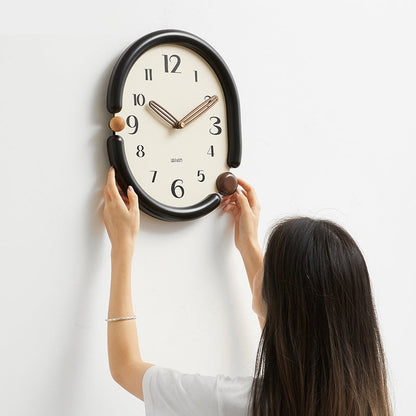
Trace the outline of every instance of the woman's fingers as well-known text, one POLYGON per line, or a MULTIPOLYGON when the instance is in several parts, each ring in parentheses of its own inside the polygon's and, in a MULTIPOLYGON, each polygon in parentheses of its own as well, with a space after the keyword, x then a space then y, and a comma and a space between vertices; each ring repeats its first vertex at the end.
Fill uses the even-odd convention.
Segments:
POLYGON ((230 211, 234 214, 242 212, 252 212, 257 215, 260 210, 260 206, 254 187, 244 180, 238 177, 238 183, 240 186, 237 191, 232 194, 233 195, 223 196, 221 203, 221 208, 222 206, 224 212, 230 211))
POLYGON ((113 200, 120 198, 119 192, 118 191, 116 182, 115 177, 115 169, 111 166, 108 173, 107 181, 107 185, 106 186, 109 197, 113 200))
POLYGON ((138 210, 138 197, 134 190, 133 190, 132 186, 129 186, 127 190, 127 193, 129 205, 129 209, 130 211, 134 210, 138 210))
POLYGON ((224 196, 221 201, 221 205, 223 206, 227 205, 232 202, 235 202, 235 199, 233 195, 228 195, 230 196, 224 196))
POLYGON ((232 204, 228 204, 224 206, 223 205, 223 210, 224 212, 228 212, 229 210, 233 209, 234 205, 232 204))
POLYGON ((247 196, 245 196, 242 192, 237 194, 237 203, 239 204, 240 208, 243 212, 246 212, 251 211, 251 207, 247 196))
POLYGON ((129 202, 128 196, 124 193, 120 186, 117 183, 117 188, 120 196, 126 205, 128 206, 129 202))
POLYGON ((124 193, 121 188, 117 183, 115 177, 115 169, 112 167, 110 167, 108 174, 107 184, 105 188, 107 189, 107 194, 110 201, 117 201, 121 203, 122 201, 128 207, 130 202, 128 196, 124 194, 124 193))
POLYGON ((225 212, 230 212, 235 217, 238 213, 239 212, 239 208, 237 205, 236 198, 236 194, 238 193, 233 193, 235 194, 224 196, 223 197, 221 203, 221 207, 224 213, 225 212))
POLYGON ((240 178, 238 178, 238 183, 242 188, 242 189, 246 196, 251 207, 257 211, 260 210, 260 206, 254 187, 244 180, 240 178))
POLYGON ((114 168, 109 169, 107 183, 104 189, 104 193, 105 201, 103 213, 104 222, 109 236, 113 246, 117 245, 134 244, 134 239, 137 234, 139 228, 140 218, 138 211, 138 198, 132 188, 127 190, 127 195, 123 194, 116 181, 114 168))
POLYGON ((254 189, 253 188, 248 182, 247 182, 241 178, 237 178, 238 184, 244 189, 248 192, 254 189))
POLYGON ((228 213, 229 213, 234 217, 234 221, 236 221, 241 211, 239 206, 235 203, 232 202, 230 203, 224 207, 223 208, 223 212, 228 213))

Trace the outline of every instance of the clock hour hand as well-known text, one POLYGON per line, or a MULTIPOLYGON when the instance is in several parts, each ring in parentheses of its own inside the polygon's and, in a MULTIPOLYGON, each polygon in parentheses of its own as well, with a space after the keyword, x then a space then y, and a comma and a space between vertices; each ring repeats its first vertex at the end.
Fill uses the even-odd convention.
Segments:
POLYGON ((183 128, 190 123, 199 117, 212 107, 218 100, 218 96, 215 95, 206 100, 191 111, 183 118, 178 122, 179 128, 183 128))
POLYGON ((149 107, 164 120, 170 125, 175 128, 179 128, 179 122, 175 117, 159 104, 152 100, 153 101, 149 101, 149 107))

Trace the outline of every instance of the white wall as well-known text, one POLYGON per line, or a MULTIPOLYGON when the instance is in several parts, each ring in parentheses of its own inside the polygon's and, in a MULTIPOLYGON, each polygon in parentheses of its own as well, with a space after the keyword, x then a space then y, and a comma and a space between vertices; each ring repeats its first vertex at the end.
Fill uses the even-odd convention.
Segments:
MULTIPOLYGON (((6 415, 144 415, 144 405, 117 386, 110 377, 106 354, 106 317, 109 288, 109 245, 101 219, 101 194, 108 166, 105 144, 108 133, 105 100, 107 81, 116 58, 131 42, 154 29, 173 28, 191 31, 207 40, 220 52, 233 72, 240 93, 244 134, 242 166, 235 173, 255 185, 263 207, 260 229, 262 243, 275 218, 297 214, 331 218, 347 228, 362 248, 369 267, 392 380, 397 416, 414 414, 415 288, 414 248, 415 214, 416 59, 414 54, 416 2, 401 0, 343 0, 239 2, 178 0, 174 2, 128 1, 12 2, 3 7, 0 31, 1 196, 0 295, 1 340, 0 413, 6 415)), ((142 214, 134 267, 134 300, 143 359, 184 371, 204 374, 251 375, 260 332, 251 309, 251 298, 242 263, 234 248, 231 219, 216 212, 190 223, 164 223, 142 214)))

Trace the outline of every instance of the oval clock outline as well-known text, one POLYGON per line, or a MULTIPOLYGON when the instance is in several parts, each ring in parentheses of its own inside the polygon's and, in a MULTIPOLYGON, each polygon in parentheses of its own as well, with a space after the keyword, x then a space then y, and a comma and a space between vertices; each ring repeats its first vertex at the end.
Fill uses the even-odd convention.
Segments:
MULTIPOLYGON (((241 162, 242 147, 241 142, 241 124, 239 98, 234 80, 229 69, 219 54, 204 40, 188 32, 177 30, 161 30, 147 34, 130 45, 122 54, 116 63, 110 77, 107 93, 107 110, 113 114, 118 113, 122 107, 122 96, 126 79, 131 68, 139 57, 150 48, 162 44, 171 43, 186 47, 194 51, 207 61, 216 74, 224 92, 226 104, 228 141, 227 163, 228 167, 237 168, 241 162)), ((107 139, 107 146, 110 162, 115 168, 118 173, 118 182, 125 192, 130 183, 139 196, 141 209, 150 215, 159 219, 170 221, 190 220, 204 216, 213 210, 219 205, 221 198, 218 194, 212 194, 197 204, 187 207, 176 208, 160 203, 145 192, 135 179, 130 170, 125 155, 123 138, 114 134, 107 139)))

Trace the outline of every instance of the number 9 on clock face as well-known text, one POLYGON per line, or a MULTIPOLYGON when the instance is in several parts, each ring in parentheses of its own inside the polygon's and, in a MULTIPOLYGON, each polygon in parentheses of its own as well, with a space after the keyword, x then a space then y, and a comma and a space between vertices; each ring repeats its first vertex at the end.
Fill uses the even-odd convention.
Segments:
POLYGON ((157 218, 173 221, 197 218, 208 213, 218 205, 220 200, 216 186, 217 176, 240 164, 241 155, 240 118, 237 92, 229 70, 214 49, 196 36, 181 31, 159 31, 146 36, 135 43, 121 56, 114 69, 110 81, 107 98, 107 108, 114 115, 125 121, 123 128, 108 139, 108 150, 111 164, 115 166, 120 184, 124 188, 131 184, 138 193, 141 209, 157 218))

